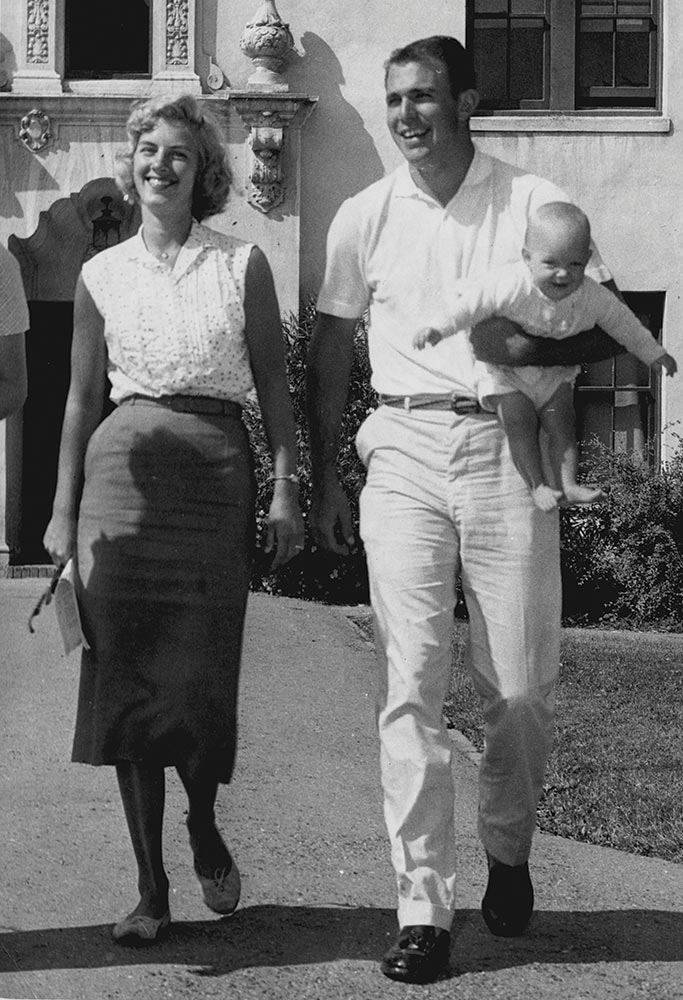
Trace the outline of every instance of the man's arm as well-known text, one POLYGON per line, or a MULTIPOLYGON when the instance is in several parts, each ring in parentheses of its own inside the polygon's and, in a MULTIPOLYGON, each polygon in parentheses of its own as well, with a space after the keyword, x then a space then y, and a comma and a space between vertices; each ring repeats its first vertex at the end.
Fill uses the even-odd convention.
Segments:
POLYGON ((25 401, 27 393, 27 375, 25 351, 25 337, 23 333, 0 337, 0 421, 21 407, 25 401))
MULTIPOLYGON (((625 348, 598 327, 561 340, 533 336, 527 333, 518 325, 503 317, 493 317, 478 324, 471 330, 470 341, 475 355, 478 359, 495 365, 522 366, 530 365, 542 367, 559 365, 568 366, 596 362, 625 352, 625 348)), ((610 280, 603 285, 621 299, 617 286, 610 280)))
POLYGON ((355 542, 349 505, 338 479, 337 464, 342 419, 347 400, 354 350, 354 337, 357 320, 319 313, 310 343, 307 364, 307 406, 314 492, 310 520, 314 542, 327 550, 346 555, 355 542))

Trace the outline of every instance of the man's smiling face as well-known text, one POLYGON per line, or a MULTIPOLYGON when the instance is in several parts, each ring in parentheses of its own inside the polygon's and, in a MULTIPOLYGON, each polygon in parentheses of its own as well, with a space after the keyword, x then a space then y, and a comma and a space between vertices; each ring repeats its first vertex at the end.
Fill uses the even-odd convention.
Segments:
POLYGON ((459 122, 459 104, 451 93, 446 66, 437 61, 390 64, 386 79, 386 95, 387 123, 393 139, 407 161, 416 167, 447 166, 454 156, 461 130, 467 127, 459 122))

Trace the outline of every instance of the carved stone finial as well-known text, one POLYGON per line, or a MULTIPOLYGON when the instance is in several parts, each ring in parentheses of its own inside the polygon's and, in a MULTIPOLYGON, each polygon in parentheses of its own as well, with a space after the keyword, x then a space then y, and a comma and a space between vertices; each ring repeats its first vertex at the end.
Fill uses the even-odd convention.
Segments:
POLYGON ((294 41, 288 25, 283 22, 276 8, 274 0, 264 0, 257 10, 252 21, 248 22, 240 39, 240 48, 255 66, 255 72, 248 78, 247 85, 248 89, 267 91, 288 91, 288 85, 281 75, 282 69, 294 45, 294 41))

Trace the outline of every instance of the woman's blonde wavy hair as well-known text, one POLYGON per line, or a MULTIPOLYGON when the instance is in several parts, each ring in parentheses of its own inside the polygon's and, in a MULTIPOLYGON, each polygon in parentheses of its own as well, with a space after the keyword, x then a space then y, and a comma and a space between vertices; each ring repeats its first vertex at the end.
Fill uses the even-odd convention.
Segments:
POLYGON ((160 121, 178 123, 189 127, 196 136, 199 162, 193 193, 191 211, 193 218, 200 222, 206 217, 220 213, 226 205, 232 181, 232 175, 226 159, 226 155, 219 127, 216 122, 201 110, 196 100, 191 95, 183 95, 176 98, 160 97, 135 102, 126 124, 129 145, 116 155, 115 173, 117 185, 128 200, 138 200, 133 178, 133 157, 141 135, 154 129, 160 121))

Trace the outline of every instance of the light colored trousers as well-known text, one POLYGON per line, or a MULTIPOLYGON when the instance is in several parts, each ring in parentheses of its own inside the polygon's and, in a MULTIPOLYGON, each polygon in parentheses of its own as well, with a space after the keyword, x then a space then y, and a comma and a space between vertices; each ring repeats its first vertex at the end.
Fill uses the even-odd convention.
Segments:
POLYGON ((524 863, 529 856, 539 798, 552 739, 555 687, 559 663, 560 590, 558 516, 537 510, 511 460, 506 439, 495 417, 486 414, 459 417, 447 411, 399 409, 382 405, 367 418, 357 434, 357 449, 368 471, 361 497, 361 533, 367 552, 379 669, 377 713, 385 816, 397 879, 399 926, 423 924, 449 929, 453 918, 455 881, 454 792, 451 771, 451 745, 441 713, 451 674, 451 644, 456 578, 460 574, 469 614, 468 668, 484 704, 485 748, 479 771, 479 835, 486 850, 510 866, 524 863))

